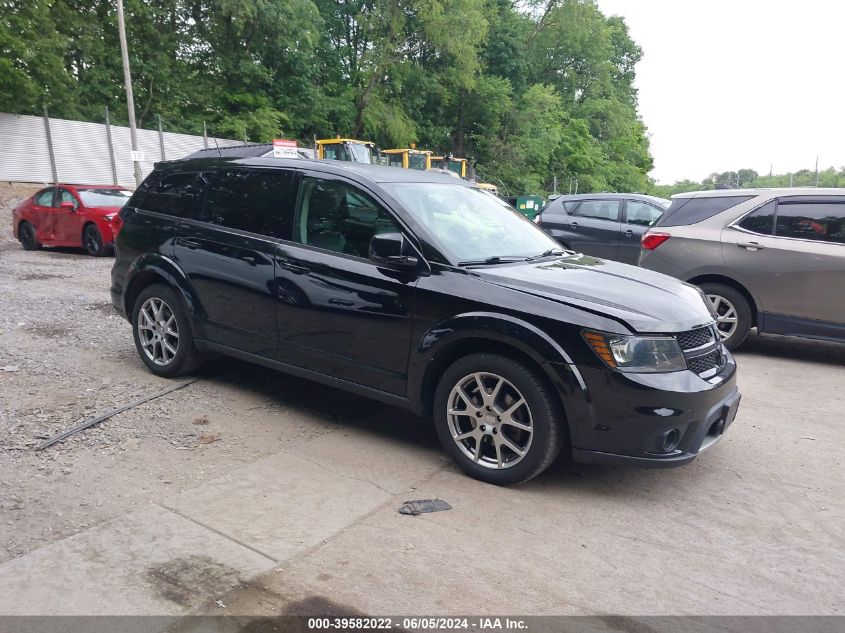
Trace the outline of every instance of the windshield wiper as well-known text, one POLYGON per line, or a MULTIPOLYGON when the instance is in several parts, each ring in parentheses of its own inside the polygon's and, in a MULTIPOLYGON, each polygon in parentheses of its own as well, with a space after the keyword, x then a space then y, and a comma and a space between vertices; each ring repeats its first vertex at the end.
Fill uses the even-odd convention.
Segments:
POLYGON ((566 254, 566 250, 559 248, 552 248, 539 255, 530 257, 525 260, 528 261, 532 261, 543 258, 555 255, 562 255, 566 254))
POLYGON ((492 264, 506 263, 522 261, 526 261, 527 258, 523 257, 505 256, 492 256, 482 260, 470 260, 458 262, 457 266, 493 265, 492 264))

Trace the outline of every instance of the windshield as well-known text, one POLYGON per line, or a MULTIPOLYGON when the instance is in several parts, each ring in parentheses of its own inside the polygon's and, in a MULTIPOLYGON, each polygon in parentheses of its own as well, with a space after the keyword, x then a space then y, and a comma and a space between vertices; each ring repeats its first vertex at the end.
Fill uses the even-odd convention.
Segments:
POLYGON ((393 183, 385 186, 408 210, 417 222, 425 226, 436 242, 436 246, 446 254, 453 263, 483 261, 491 257, 514 258, 523 258, 541 255, 549 250, 562 248, 554 240, 529 220, 492 194, 458 184, 422 183, 393 183))
POLYGON ((371 164, 371 155, 369 147, 365 145, 354 143, 350 143, 346 145, 351 157, 351 162, 371 164))
POLYGON ((111 189, 86 189, 82 190, 76 190, 84 206, 89 207, 122 207, 128 200, 131 196, 131 192, 127 190, 111 189))
POLYGON ((417 170, 426 170, 426 154, 409 154, 409 168, 417 170))

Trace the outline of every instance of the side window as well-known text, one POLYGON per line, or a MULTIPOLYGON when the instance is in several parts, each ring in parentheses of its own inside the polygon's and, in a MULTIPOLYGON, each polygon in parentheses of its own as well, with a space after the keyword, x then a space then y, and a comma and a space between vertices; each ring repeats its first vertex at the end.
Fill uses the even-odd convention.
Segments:
POLYGON ((205 185, 205 181, 200 173, 181 173, 167 175, 151 184, 146 195, 140 202, 138 206, 144 210, 183 218, 198 219, 199 213, 199 200, 205 185))
POLYGON ((59 197, 58 204, 61 205, 62 203, 69 202, 73 204, 75 209, 78 205, 78 202, 74 197, 69 191, 64 189, 59 189, 59 197))
POLYGON ((289 198, 289 189, 292 176, 291 172, 279 170, 264 171, 229 170, 210 177, 211 181, 207 189, 202 220, 230 228, 248 231, 275 238, 290 239, 292 230, 293 214, 289 198))
POLYGON ((777 216, 775 234, 780 236, 823 241, 845 244, 845 203, 821 202, 779 202, 777 210, 777 216))
POLYGON ((348 157, 345 146, 341 143, 337 143, 324 146, 324 155, 326 160, 337 160, 344 161, 349 160, 348 157))
POLYGON ((399 167, 403 167, 403 157, 401 153, 395 154, 388 154, 387 156, 388 162, 388 166, 399 167))
POLYGON ((579 205, 574 214, 583 217, 590 218, 613 221, 618 221, 619 217, 619 201, 605 200, 585 200, 579 205))
POLYGON ((375 234, 401 231, 394 219, 367 194, 351 185, 342 182, 306 177, 302 179, 300 198, 294 228, 294 241, 341 253, 368 258, 370 238, 375 234))
POLYGON ((764 235, 772 235, 773 233, 776 202, 772 200, 745 217, 738 224, 739 227, 749 231, 764 235))
POLYGON ((702 196, 704 197, 680 198, 673 198, 672 203, 659 222, 659 226, 679 226, 695 224, 703 221, 737 205, 749 200, 755 196, 702 196))
POLYGON ((638 201, 628 200, 626 203, 626 223, 634 225, 648 227, 654 225, 658 219, 662 216, 664 210, 643 202, 638 201))
POLYGON ((38 193, 35 199, 35 204, 40 206, 49 207, 53 207, 53 197, 54 189, 50 188, 38 193))

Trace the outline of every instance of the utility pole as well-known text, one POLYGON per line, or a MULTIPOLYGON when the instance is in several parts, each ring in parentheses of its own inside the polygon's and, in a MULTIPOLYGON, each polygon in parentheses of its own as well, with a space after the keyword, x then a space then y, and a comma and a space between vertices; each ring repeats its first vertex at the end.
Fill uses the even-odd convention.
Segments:
POLYGON ((815 187, 818 188, 819 182, 818 160, 818 155, 817 155, 815 163, 815 187))
POLYGON ((123 0, 117 0, 117 11, 119 35, 124 76, 130 132, 131 146, 133 154, 133 163, 136 186, 141 185, 142 177, 139 161, 134 159, 137 158, 138 146, 133 94, 131 77, 125 28, 123 5, 123 0))

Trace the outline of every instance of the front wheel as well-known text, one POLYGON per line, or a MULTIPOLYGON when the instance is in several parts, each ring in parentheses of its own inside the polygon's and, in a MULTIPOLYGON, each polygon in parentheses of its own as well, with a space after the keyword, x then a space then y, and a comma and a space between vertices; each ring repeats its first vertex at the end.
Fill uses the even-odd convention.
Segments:
POLYGON ((457 361, 445 371, 434 394, 434 419, 437 433, 444 448, 463 471, 473 477, 489 483, 507 485, 527 481, 547 469, 561 452, 565 437, 563 412, 553 390, 535 368, 497 354, 482 353, 468 356, 457 361))
POLYGON ((705 283, 700 286, 716 315, 718 331, 723 343, 729 350, 733 350, 740 346, 746 339, 752 325, 752 316, 751 309, 747 300, 738 290, 727 285, 716 283, 705 283))
POLYGON ((85 228, 83 234, 83 245, 85 249, 90 256, 97 257, 103 256, 106 251, 101 233, 97 227, 93 224, 88 224, 85 228))
POLYGON ((202 359, 195 346, 187 312, 182 299, 172 288, 158 283, 142 289, 135 302, 132 315, 133 334, 137 352, 147 367, 155 374, 165 377, 172 377, 191 372, 199 366, 202 359))

